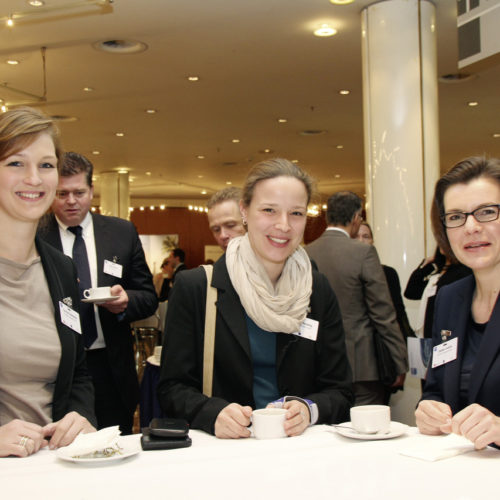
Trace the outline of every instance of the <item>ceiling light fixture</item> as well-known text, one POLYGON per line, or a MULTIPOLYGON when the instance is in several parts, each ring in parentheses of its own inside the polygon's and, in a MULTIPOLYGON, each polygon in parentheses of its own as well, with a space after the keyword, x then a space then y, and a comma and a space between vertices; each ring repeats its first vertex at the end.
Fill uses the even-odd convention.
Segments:
POLYGON ((100 153, 100 151, 96 150, 92 151, 92 154, 95 155, 99 155, 100 153))
POLYGON ((6 21, 7 28, 8 27, 12 27, 14 26, 14 22, 12 17, 8 17, 6 21))
POLYGON ((12 65, 18 65, 19 63, 19 61, 18 60, 10 59, 6 61, 7 64, 12 65))
POLYGON ((232 143, 239 143, 240 141, 240 139, 232 139, 232 143))
POLYGON ((350 93, 350 91, 346 89, 343 89, 339 91, 339 94, 342 95, 349 95, 350 93))
POLYGON ((205 159, 205 156, 203 155, 197 155, 197 159, 201 159, 199 160, 204 159, 205 159))
POLYGON ((479 103, 476 101, 471 101, 467 103, 469 107, 474 107, 478 106, 479 103))
POLYGON ((354 2, 356 0, 330 0, 330 4, 331 3, 335 5, 346 5, 354 2))
POLYGON ((146 171, 145 174, 146 176, 150 176, 153 174, 149 171, 146 171))
POLYGON ((494 133, 492 134, 493 138, 500 138, 500 133, 494 133))
POLYGON ((314 31, 314 35, 318 37, 329 37, 335 35, 338 31, 327 24, 323 24, 322 26, 314 31))
POLYGON ((43 6, 45 2, 41 0, 29 0, 28 4, 34 7, 39 7, 43 6))
POLYGON ((202 190, 201 193, 202 195, 206 195, 207 193, 207 191, 206 190, 202 190))
POLYGON ((344 147, 344 146, 340 144, 335 147, 338 149, 343 149, 344 147))
POLYGON ((94 91, 94 88, 90 87, 86 86, 88 87, 84 87, 83 90, 83 91, 87 92, 91 92, 94 91))
POLYGON ((123 137, 125 134, 122 132, 117 132, 115 135, 118 137, 123 137))
POLYGON ((278 123, 287 123, 287 119, 285 118, 280 118, 276 121, 278 121, 278 123))
POLYGON ((196 82, 199 81, 200 78, 199 77, 195 75, 190 75, 192 76, 188 76, 187 79, 192 82, 196 82))
POLYGON ((232 185, 232 182, 230 181, 226 181, 226 185, 232 185))
POLYGON ((147 109, 144 111, 148 114, 155 114, 157 111, 158 110, 154 109, 150 108, 152 109, 147 109))

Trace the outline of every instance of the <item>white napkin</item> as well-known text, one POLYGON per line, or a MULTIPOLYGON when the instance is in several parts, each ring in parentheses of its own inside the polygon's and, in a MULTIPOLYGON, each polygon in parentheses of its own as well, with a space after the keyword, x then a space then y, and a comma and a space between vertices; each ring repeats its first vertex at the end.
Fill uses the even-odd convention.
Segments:
POLYGON ((119 426, 111 426, 95 432, 83 434, 81 432, 69 446, 60 449, 71 457, 85 455, 103 450, 107 448, 117 448, 117 440, 120 435, 119 426))
POLYGON ((400 451, 400 454, 428 461, 436 461, 448 458, 475 450, 473 443, 464 437, 455 434, 451 434, 443 436, 428 436, 420 434, 405 441, 408 447, 400 451))

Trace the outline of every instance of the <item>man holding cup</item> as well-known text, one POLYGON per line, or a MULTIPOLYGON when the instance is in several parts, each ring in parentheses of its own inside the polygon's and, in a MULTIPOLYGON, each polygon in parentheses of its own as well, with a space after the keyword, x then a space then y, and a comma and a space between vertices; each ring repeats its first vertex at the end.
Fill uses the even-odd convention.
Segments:
POLYGON ((93 380, 96 398, 96 413, 99 429, 118 424, 123 435, 132 433, 133 417, 139 398, 139 388, 133 352, 133 340, 130 328, 130 323, 153 315, 157 308, 158 301, 139 237, 133 224, 126 220, 90 213, 93 191, 92 179, 93 169, 92 163, 85 157, 76 153, 66 153, 61 164, 58 188, 52 207, 53 211, 38 232, 41 237, 73 259, 77 268, 81 291, 98 287, 110 287, 110 296, 98 301, 100 305, 94 305, 90 299, 83 303, 80 315, 87 353, 88 368, 93 380))

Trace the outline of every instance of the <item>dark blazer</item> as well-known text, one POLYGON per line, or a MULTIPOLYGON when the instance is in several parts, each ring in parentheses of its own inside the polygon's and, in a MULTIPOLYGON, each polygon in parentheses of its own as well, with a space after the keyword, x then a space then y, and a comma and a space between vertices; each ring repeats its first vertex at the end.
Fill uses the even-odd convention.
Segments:
POLYGON ((415 336, 408 319, 401 293, 401 288, 399 278, 396 270, 390 266, 382 265, 388 286, 391 299, 395 309, 396 314, 396 318, 405 342, 408 336, 415 336))
MULTIPOLYGON (((192 269, 179 275, 170 297, 166 322, 166 345, 162 352, 161 374, 158 389, 160 404, 168 416, 186 418, 193 428, 201 429, 213 434, 216 417, 223 408, 232 402, 255 407, 253 396, 253 369, 245 313, 238 296, 230 281, 224 255, 214 265, 212 285, 218 289, 213 387, 213 397, 209 398, 202 394, 202 369, 206 290, 206 276, 203 268, 192 269)), ((308 316, 319 321, 317 341, 313 341, 289 334, 278 333, 276 362, 278 386, 281 396, 293 395, 309 399, 317 403, 319 411, 318 423, 342 422, 349 419, 349 409, 352 404, 351 374, 345 351, 344 331, 337 301, 325 277, 319 273, 313 271, 313 291, 310 302, 311 311, 308 316)))
MULTIPOLYGON (((128 294, 129 302, 124 314, 116 315, 102 307, 98 307, 100 320, 106 345, 106 351, 115 382, 119 388, 121 397, 129 409, 135 409, 139 399, 139 388, 133 350, 133 340, 130 323, 153 315, 157 309, 158 301, 150 272, 145 259, 143 248, 135 228, 131 222, 119 218, 92 214, 97 261, 97 286, 111 286, 120 284, 128 294), (123 265, 121 278, 104 273, 104 263, 105 259, 123 265)), ((59 227, 53 214, 39 231, 40 236, 57 249, 62 250, 59 227)))
POLYGON ((55 322, 61 345, 61 357, 53 397, 52 417, 54 421, 61 420, 69 411, 75 411, 86 418, 93 426, 97 425, 94 413, 94 392, 92 383, 86 367, 83 340, 83 336, 62 323, 61 319, 59 302, 66 303, 70 299, 72 309, 79 312, 79 292, 77 284, 76 271, 70 258, 59 252, 43 241, 37 238, 36 245, 40 257, 55 311, 55 322))
MULTIPOLYGON (((459 404, 460 371, 467 337, 467 328, 471 312, 472 300, 475 288, 475 280, 473 276, 468 276, 441 289, 437 296, 433 329, 433 344, 437 345, 442 342, 440 334, 441 330, 451 330, 452 334, 448 339, 458 338, 458 350, 457 359, 434 369, 430 365, 422 398, 444 402, 450 406, 453 414, 462 409, 459 404)), ((499 394, 500 380, 500 300, 498 298, 483 337, 471 375, 468 399, 468 404, 477 403, 487 408, 496 415, 500 417, 500 398, 499 394)))
POLYGON ((375 248, 350 238, 339 230, 326 230, 319 238, 305 247, 308 254, 316 263, 320 272, 325 274, 338 299, 345 329, 347 352, 353 373, 353 381, 377 381, 379 377, 373 341, 373 331, 377 331, 386 345, 396 365, 398 374, 406 373, 408 366, 406 345, 396 320, 396 314, 389 294, 388 285, 375 248))
MULTIPOLYGON (((432 338, 432 331, 434 315, 435 302, 437 294, 442 287, 470 275, 472 273, 471 269, 458 262, 457 264, 451 264, 439 278, 436 285, 436 295, 429 297, 427 301, 425 313, 424 326, 424 338, 432 338)), ((436 267, 432 262, 423 267, 420 265, 412 273, 409 278, 404 294, 407 299, 414 300, 420 300, 431 276, 436 272, 436 267)))

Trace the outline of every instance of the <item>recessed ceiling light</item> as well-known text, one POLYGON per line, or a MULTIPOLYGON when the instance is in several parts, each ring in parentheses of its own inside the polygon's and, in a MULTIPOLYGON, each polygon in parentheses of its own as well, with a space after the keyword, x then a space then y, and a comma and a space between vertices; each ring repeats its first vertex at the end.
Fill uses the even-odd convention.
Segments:
POLYGON ((150 210, 153 211, 154 211, 155 207, 152 205, 151 207, 150 205, 150 210))
POLYGON ((6 64, 13 65, 18 65, 19 63, 19 61, 14 59, 10 59, 6 61, 8 63, 6 64))
POLYGON ((129 207, 129 212, 133 212, 134 211, 134 207, 129 207))
POLYGON ((83 90, 83 91, 87 92, 91 92, 94 91, 94 88, 90 87, 86 86, 88 87, 84 87, 83 90))
POLYGON ((201 193, 202 195, 206 195, 207 193, 207 191, 206 190, 202 190, 201 193))
POLYGON ((325 204, 323 204, 322 207, 323 210, 326 210, 327 209, 327 205, 325 204))
POLYGON ((124 54, 137 53, 142 52, 148 49, 147 44, 139 41, 129 40, 125 40, 114 39, 110 40, 107 40, 94 43, 93 46, 95 49, 107 52, 124 54))
POLYGON ((330 0, 330 4, 331 3, 335 5, 346 5, 354 2, 356 0, 330 0))
POLYGON ((157 111, 158 110, 154 109, 150 108, 152 109, 147 109, 144 111, 148 114, 155 114, 157 111))
POLYGON ((145 173, 146 176, 150 176, 153 174, 149 171, 148 171, 146 172, 145 173))
POLYGON ((239 143, 240 141, 240 139, 232 139, 232 142, 235 143, 239 143))
POLYGON ((493 138, 500 138, 500 133, 493 133, 492 136, 493 134, 493 138))
POLYGON ((122 132, 117 132, 115 135, 118 137, 123 137, 125 134, 122 132))
POLYGON ((92 151, 92 154, 95 155, 99 155, 100 153, 100 151, 96 150, 92 151))
POLYGON ((34 7, 40 7, 44 5, 46 3, 42 0, 29 0, 28 3, 30 5, 34 7))
POLYGON ((144 211, 144 206, 140 206, 139 209, 140 211, 144 211))
POLYGON ((120 168, 119 170, 118 168, 118 173, 121 174, 126 174, 128 173, 128 169, 124 168, 120 168))
POLYGON ((340 144, 335 147, 338 149, 343 149, 344 147, 344 146, 340 144))
POLYGON ((349 95, 350 93, 350 91, 346 89, 343 89, 339 91, 339 94, 342 95, 349 95))
POLYGON ((291 160, 291 162, 297 164, 295 163, 299 163, 299 160, 295 159, 293 160, 291 160))
POLYGON ((13 17, 9 17, 6 22, 6 24, 8 27, 12 27, 14 26, 14 22, 12 18, 13 17))
POLYGON ((204 159, 205 159, 205 156, 203 155, 197 155, 197 159, 201 159, 199 160, 204 159))
POLYGON ((161 204, 163 205, 160 205, 159 209, 160 207, 160 210, 164 210, 165 209, 165 205, 161 204))
POLYGON ((226 181, 226 185, 232 185, 232 182, 230 181, 226 181))
POLYGON ((287 123, 287 119, 285 118, 280 118, 276 121, 278 121, 278 123, 287 123))
POLYGON ((335 176, 334 177, 338 179, 339 178, 341 177, 340 174, 335 174, 335 176))
POLYGON ((335 35, 338 31, 327 24, 324 24, 319 28, 314 31, 314 35, 318 37, 327 37, 335 35))
POLYGON ((189 76, 188 75, 187 79, 192 82, 195 82, 200 80, 199 76, 193 75, 189 76))
POLYGON ((201 175, 196 176, 200 179, 201 179, 205 176, 201 175))
POLYGON ((478 106, 479 103, 476 101, 471 101, 467 103, 469 107, 473 107, 478 106))

